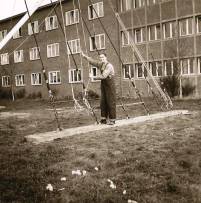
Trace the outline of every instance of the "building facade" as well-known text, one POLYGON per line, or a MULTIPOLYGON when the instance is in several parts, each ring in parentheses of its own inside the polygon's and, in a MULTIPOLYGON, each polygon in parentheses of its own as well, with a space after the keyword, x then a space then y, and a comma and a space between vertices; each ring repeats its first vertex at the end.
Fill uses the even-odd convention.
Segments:
MULTIPOLYGON (((146 81, 146 70, 143 70, 142 62, 135 55, 130 46, 131 42, 134 41, 138 48, 141 55, 155 78, 158 80, 162 77, 170 75, 177 72, 181 73, 181 81, 182 85, 189 84, 196 87, 193 96, 199 97, 201 93, 200 87, 201 83, 201 4, 200 0, 95 0, 67 0, 62 2, 62 7, 58 2, 41 8, 31 17, 31 21, 27 22, 13 37, 9 42, 0 52, 0 70, 1 88, 6 89, 12 88, 15 93, 24 90, 27 97, 33 95, 40 95, 45 98, 49 97, 45 81, 43 75, 42 67, 45 68, 50 87, 55 93, 57 97, 62 98, 72 96, 72 87, 76 96, 82 91, 83 85, 88 83, 89 73, 91 70, 95 78, 98 72, 97 68, 91 66, 81 58, 80 53, 81 49, 91 57, 98 58, 98 53, 106 53, 110 62, 114 65, 116 74, 117 96, 137 96, 130 83, 126 71, 130 74, 137 87, 143 96, 151 96, 149 87, 146 81), (123 31, 116 18, 114 12, 118 12, 121 19, 126 27, 126 32, 123 31), (34 38, 35 33, 36 42, 34 38)), ((23 15, 19 15, 11 18, 0 21, 0 41, 19 20, 23 15)), ((92 81, 89 84, 89 89, 99 93, 100 81, 92 81)))

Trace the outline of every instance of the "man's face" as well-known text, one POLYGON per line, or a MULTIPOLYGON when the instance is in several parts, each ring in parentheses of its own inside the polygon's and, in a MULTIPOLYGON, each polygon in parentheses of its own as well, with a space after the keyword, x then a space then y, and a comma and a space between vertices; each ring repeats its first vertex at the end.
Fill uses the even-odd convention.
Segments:
POLYGON ((107 61, 107 59, 105 55, 103 54, 102 54, 99 56, 101 61, 102 62, 106 63, 107 61))

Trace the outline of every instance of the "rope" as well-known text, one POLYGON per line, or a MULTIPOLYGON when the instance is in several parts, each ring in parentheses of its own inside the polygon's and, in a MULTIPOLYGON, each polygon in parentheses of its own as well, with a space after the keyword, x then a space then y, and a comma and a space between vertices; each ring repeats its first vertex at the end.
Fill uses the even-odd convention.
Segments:
MULTIPOLYGON (((68 47, 70 50, 72 56, 72 54, 71 47, 69 46, 67 38, 66 30, 65 21, 63 13, 63 7, 61 1, 62 0, 59 0, 60 6, 62 16, 63 30, 62 27, 61 23, 59 23, 61 28, 63 32, 66 45, 66 51, 68 58, 69 69, 71 68, 70 65, 70 55, 68 53, 68 47)), ((79 103, 75 98, 74 90, 73 85, 74 84, 70 83, 71 85, 72 96, 73 98, 74 104, 74 108, 77 112, 78 111, 83 109, 81 105, 79 103)), ((78 68, 76 63, 75 62, 76 68, 77 71, 75 72, 78 73, 78 68)), ((56 12, 55 10, 55 14, 58 16, 56 12)), ((73 56, 74 62, 75 60, 73 56)))
MULTIPOLYGON (((57 126, 60 132, 62 129, 59 121, 58 114, 58 113, 55 106, 55 100, 54 95, 53 95, 50 87, 49 84, 45 69, 41 56, 39 48, 39 46, 36 36, 34 32, 33 27, 31 27, 31 28, 33 32, 34 40, 36 44, 38 53, 39 53, 40 61, 41 62, 43 75, 45 79, 47 88, 48 90, 50 101, 53 107, 54 111, 55 118, 57 123, 57 126)), ((26 8, 29 18, 30 23, 32 23, 30 14, 28 8, 26 0, 24 0, 24 1, 26 8)))
MULTIPOLYGON (((142 63, 143 69, 144 67, 147 71, 147 72, 152 80, 155 86, 160 94, 161 98, 163 99, 166 104, 166 108, 169 109, 167 108, 172 108, 173 105, 171 100, 166 95, 161 88, 155 79, 152 75, 152 74, 147 66, 147 64, 146 64, 144 59, 140 53, 132 38, 132 36, 131 38, 129 34, 129 37, 131 42, 131 46, 130 46, 133 52, 135 52, 139 58, 142 63)), ((116 12, 115 11, 112 5, 112 4, 111 0, 108 0, 113 12, 114 12, 116 19, 117 17, 118 22, 122 28, 124 33, 126 33, 126 28, 118 13, 116 12)))

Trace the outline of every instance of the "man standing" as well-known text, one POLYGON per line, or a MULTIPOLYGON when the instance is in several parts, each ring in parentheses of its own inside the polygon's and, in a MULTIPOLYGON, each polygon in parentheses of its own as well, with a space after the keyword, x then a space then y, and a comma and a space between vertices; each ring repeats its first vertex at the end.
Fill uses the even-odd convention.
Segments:
POLYGON ((101 80, 101 101, 100 105, 101 109, 101 123, 104 124, 114 125, 115 124, 116 114, 116 93, 114 75, 114 69, 112 64, 107 61, 107 59, 106 54, 101 54, 99 55, 100 59, 100 61, 92 59, 93 58, 89 57, 82 52, 82 56, 92 65, 97 67, 100 71, 100 75, 99 75, 93 79, 96 80, 101 80), (109 117, 109 121, 107 124, 107 120, 109 117))

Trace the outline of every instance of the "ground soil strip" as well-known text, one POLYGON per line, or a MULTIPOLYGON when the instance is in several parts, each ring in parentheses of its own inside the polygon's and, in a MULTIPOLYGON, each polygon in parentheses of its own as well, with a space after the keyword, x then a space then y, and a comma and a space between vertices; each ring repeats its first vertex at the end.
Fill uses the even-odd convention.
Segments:
POLYGON ((127 119, 117 120, 115 125, 105 125, 97 124, 79 127, 74 128, 64 129, 61 131, 53 131, 44 133, 28 135, 29 136, 25 136, 26 140, 35 144, 41 144, 39 143, 49 142, 54 140, 59 139, 66 137, 82 134, 92 132, 106 129, 119 127, 127 125, 130 125, 143 122, 155 120, 164 118, 172 116, 182 115, 189 114, 187 110, 175 110, 173 111, 163 112, 145 116, 141 116, 133 118, 127 119))

